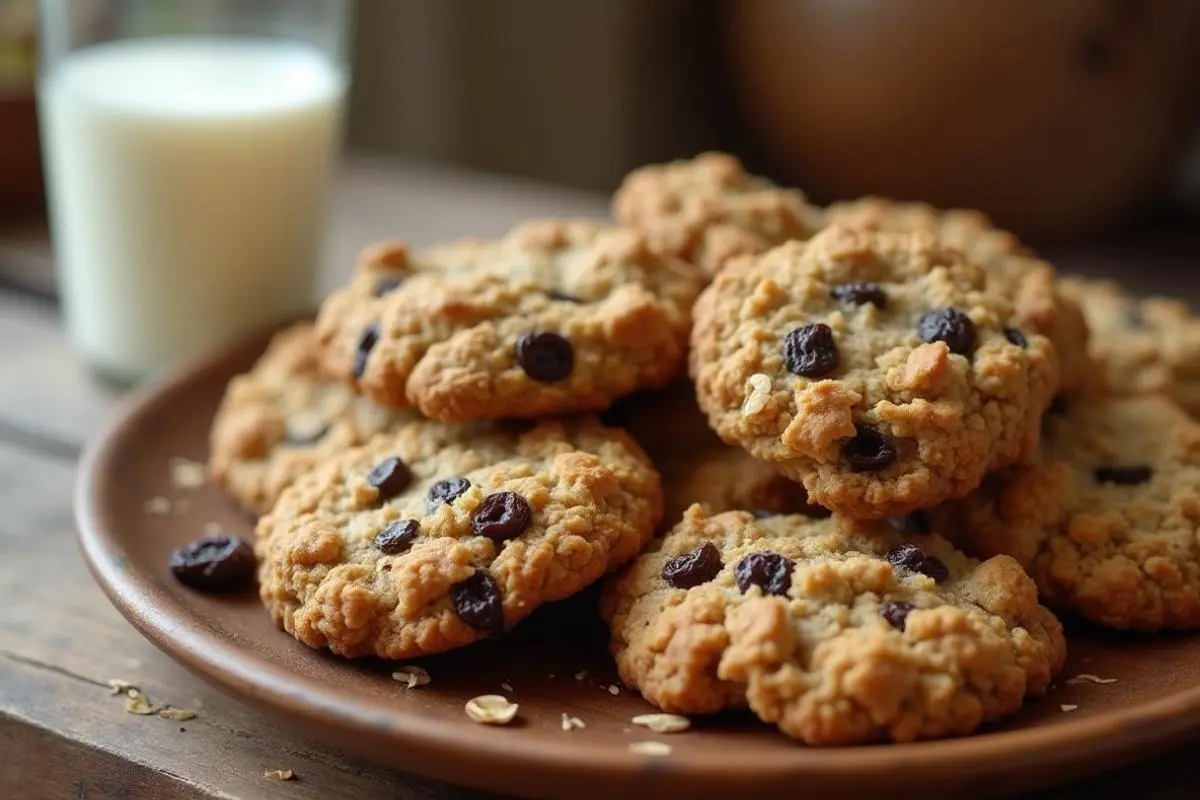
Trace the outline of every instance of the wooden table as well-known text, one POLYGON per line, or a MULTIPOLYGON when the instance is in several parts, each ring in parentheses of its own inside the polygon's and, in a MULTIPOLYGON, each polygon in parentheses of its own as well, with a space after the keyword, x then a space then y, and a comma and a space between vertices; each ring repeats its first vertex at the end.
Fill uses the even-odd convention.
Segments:
MULTIPOLYGON (((480 795, 367 764, 296 737, 275 722, 210 689, 143 640, 107 602, 86 571, 74 539, 71 500, 75 463, 85 442, 104 423, 117 397, 93 382, 73 360, 61 332, 48 271, 48 250, 43 236, 32 229, 0 237, 0 798, 313 798, 466 798, 480 795), (126 713, 123 698, 111 696, 106 682, 115 678, 134 682, 157 701, 200 711, 198 718, 180 724, 126 713), (266 779, 265 771, 293 769, 298 779, 284 784, 266 779)), ((550 214, 596 216, 607 212, 603 198, 441 170, 358 159, 347 165, 337 189, 328 284, 342 281, 358 247, 371 240, 403 232, 419 245, 463 234, 496 235, 521 217, 550 214)), ((1200 795, 1200 782, 1187 749, 1153 762, 1069 788, 1101 797, 1191 798, 1200 795)), ((1132 253, 1141 253, 1164 274, 1175 273, 1182 252, 1192 263, 1200 247, 1153 252, 1130 245, 1123 256, 1077 262, 1097 271, 1116 270, 1132 253)), ((1195 271, 1177 283, 1192 292, 1199 276, 1195 271)))

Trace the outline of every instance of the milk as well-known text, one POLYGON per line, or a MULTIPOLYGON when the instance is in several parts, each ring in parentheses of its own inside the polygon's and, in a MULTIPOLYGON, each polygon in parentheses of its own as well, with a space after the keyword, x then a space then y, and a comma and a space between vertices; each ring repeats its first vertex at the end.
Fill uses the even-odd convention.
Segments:
POLYGON ((329 178, 340 134, 345 78, 325 56, 305 45, 252 40, 182 38, 126 41, 90 47, 67 57, 42 79, 40 100, 56 259, 69 334, 75 349, 99 372, 134 380, 246 331, 311 309, 329 178))

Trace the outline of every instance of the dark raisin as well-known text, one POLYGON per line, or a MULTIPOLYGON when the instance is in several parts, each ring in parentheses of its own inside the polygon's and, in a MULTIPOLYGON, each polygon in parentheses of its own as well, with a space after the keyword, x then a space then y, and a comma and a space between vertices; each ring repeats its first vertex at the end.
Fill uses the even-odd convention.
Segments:
POLYGON ((1047 408, 1047 413, 1057 415, 1065 414, 1068 409, 1067 402, 1065 396, 1060 394, 1055 396, 1052 400, 1048 409, 1047 408))
POLYGON ((532 511, 527 501, 519 494, 512 492, 499 492, 487 496, 475 511, 472 518, 472 529, 475 534, 487 537, 498 542, 518 537, 528 526, 532 516, 532 511))
POLYGON ((1109 466, 1095 468, 1095 480, 1100 483, 1110 483, 1120 485, 1136 485, 1147 482, 1153 474, 1153 469, 1149 466, 1142 465, 1138 466, 1109 466))
POLYGON ((353 373, 354 378, 361 378, 365 371, 368 358, 371 352, 378 342, 380 332, 377 324, 371 324, 362 331, 357 342, 354 356, 353 373))
POLYGON ((549 290, 544 293, 549 299, 576 304, 582 304, 584 301, 578 296, 568 292, 557 290, 549 290))
POLYGON ((735 567, 735 577, 739 590, 744 593, 752 586, 758 586, 768 595, 786 595, 791 586, 794 562, 787 558, 778 554, 769 552, 756 552, 745 556, 735 567))
POLYGON ((919 567, 926 557, 925 551, 917 545, 909 543, 904 543, 891 548, 886 555, 887 560, 895 567, 919 572, 919 567))
POLYGON ((905 601, 885 601, 880 607, 880 615, 894 628, 902 632, 905 631, 906 621, 909 614, 914 608, 913 604, 905 601))
POLYGON ((1010 343, 1023 349, 1028 348, 1028 341, 1021 331, 1011 327, 1004 327, 1003 332, 1004 336, 1010 343))
POLYGON ((889 519, 890 526, 905 534, 929 534, 932 529, 932 523, 928 513, 924 511, 917 511, 906 515, 889 519))
POLYGON ((806 377, 820 377, 828 374, 836 368, 840 357, 830 326, 820 323, 812 323, 792 330, 784 337, 783 352, 785 364, 792 373, 806 377))
POLYGON ((945 580, 949 577, 949 572, 948 568, 943 561, 935 556, 930 555, 926 557, 917 571, 931 578, 936 582, 941 582, 945 580))
POLYGON ((389 457, 377 464, 368 474, 366 480, 369 486, 378 489, 378 497, 379 501, 385 501, 397 495, 409 486, 412 480, 412 474, 408 467, 397 457, 389 457))
POLYGON ((530 378, 540 382, 552 382, 564 379, 571 374, 574 364, 574 352, 571 343, 560 335, 549 332, 524 333, 518 338, 515 349, 517 363, 530 378))
POLYGON ((373 296, 377 298, 385 296, 396 289, 404 280, 404 276, 390 276, 382 278, 378 281, 373 290, 373 296))
POLYGON ((665 564, 661 573, 662 578, 670 585, 676 588, 686 589, 706 583, 716 577, 723 567, 719 550, 711 543, 705 543, 691 552, 674 557, 665 564))
POLYGON ((947 344, 951 352, 967 356, 975 349, 976 331, 973 321, 963 311, 948 307, 927 312, 918 320, 917 329, 918 337, 924 342, 942 341, 947 344))
POLYGON ((388 555, 397 555, 408 550, 420 532, 420 526, 416 520, 408 519, 392 522, 374 537, 373 544, 378 550, 388 555))
POLYGON ((780 512, 771 509, 761 508, 750 511, 755 518, 760 520, 778 516, 780 512))
POLYGON ((488 572, 477 571, 469 577, 451 588, 451 599, 456 612, 462 621, 475 628, 494 634, 502 632, 504 625, 503 609, 499 589, 496 582, 488 572))
POLYGON ((841 285, 832 287, 830 292, 832 297, 840 302, 861 305, 869 303, 880 309, 886 308, 888 298, 886 294, 876 283, 862 282, 841 285))
POLYGON ((435 482, 428 491, 426 500, 427 512, 431 514, 443 504, 451 504, 470 488, 471 484, 468 479, 461 477, 453 477, 435 482))
POLYGON ((853 472, 875 472, 885 470, 896 461, 897 453, 894 444, 881 432, 872 426, 862 423, 857 423, 855 436, 843 443, 841 452, 853 472))
POLYGON ((246 586, 253 581, 256 565, 255 555, 251 546, 241 539, 231 534, 217 534, 201 538, 173 551, 170 557, 169 566, 176 579, 188 587, 207 592, 218 592, 246 586))
POLYGON ((948 569, 942 561, 934 556, 927 555, 919 546, 909 543, 905 543, 894 547, 888 551, 886 558, 894 567, 924 574, 938 582, 945 580, 949 574, 948 569))

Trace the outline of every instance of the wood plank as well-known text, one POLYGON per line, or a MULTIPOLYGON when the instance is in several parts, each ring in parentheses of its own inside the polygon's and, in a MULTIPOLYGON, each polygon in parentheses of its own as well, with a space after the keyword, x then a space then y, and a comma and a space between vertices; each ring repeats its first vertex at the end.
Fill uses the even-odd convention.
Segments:
POLYGON ((68 449, 78 449, 101 425, 116 401, 116 393, 95 382, 72 356, 61 328, 55 308, 46 302, 26 296, 0 291, 0 428, 18 429, 64 443, 68 449))
MULTIPOLYGON (((258 797, 277 790, 282 796, 312 799, 335 797, 356 800, 397 796, 440 800, 481 796, 364 763, 300 739, 192 677, 135 632, 107 602, 86 571, 74 542, 70 500, 73 466, 0 443, 0 572, 0 752, 37 754, 26 769, 58 773, 40 780, 52 788, 83 786, 88 791, 68 796, 115 797, 258 797), (198 718, 181 723, 126 713, 123 698, 111 696, 105 682, 115 677, 140 685, 152 700, 198 711, 198 718), (283 787, 262 777, 266 770, 293 769, 300 779, 283 787)), ((0 770, 0 797, 31 796, 3 791, 6 781, 19 781, 8 766, 0 770)))

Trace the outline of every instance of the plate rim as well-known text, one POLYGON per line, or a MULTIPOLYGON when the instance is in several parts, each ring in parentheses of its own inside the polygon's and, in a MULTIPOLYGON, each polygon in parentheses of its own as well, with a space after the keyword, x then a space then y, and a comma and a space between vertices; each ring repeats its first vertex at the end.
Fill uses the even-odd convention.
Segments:
POLYGON ((78 463, 73 495, 73 509, 78 541, 88 568, 110 602, 137 631, 177 663, 226 694, 280 717, 303 721, 306 733, 317 729, 387 741, 403 758, 379 758, 377 747, 356 747, 339 738, 322 738, 383 764, 454 784, 495 791, 527 791, 559 778, 588 792, 588 783, 611 787, 616 780, 645 789, 649 778, 667 788, 678 779, 722 793, 732 786, 744 791, 759 787, 779 787, 799 778, 850 787, 869 773, 888 773, 891 786, 938 784, 938 772, 979 785, 992 779, 1024 788, 1042 787, 1092 771, 1077 764, 1103 757, 1106 769, 1120 766, 1162 750, 1200 728, 1200 685, 1132 707, 1096 713, 1038 728, 989 732, 911 743, 819 748, 796 744, 795 749, 738 750, 736 764, 677 750, 664 760, 606 747, 587 748, 582 738, 546 737, 531 749, 527 739, 497 735, 499 728, 410 714, 394 708, 373 710, 355 698, 302 676, 249 652, 235 641, 192 623, 196 615, 175 599, 158 597, 150 589, 157 581, 135 569, 101 502, 106 481, 113 480, 109 466, 138 419, 190 384, 202 382, 209 373, 222 371, 240 354, 261 351, 276 326, 194 358, 121 398, 101 429, 88 442, 78 463), (432 765, 454 752, 471 753, 467 762, 484 768, 449 773, 432 765), (1031 773, 1072 761, 1077 769, 1055 772, 1052 778, 1014 779, 1005 774, 1017 766, 1031 773), (509 780, 480 780, 492 766, 509 780), (511 777, 521 771, 529 772, 529 780, 511 777))

